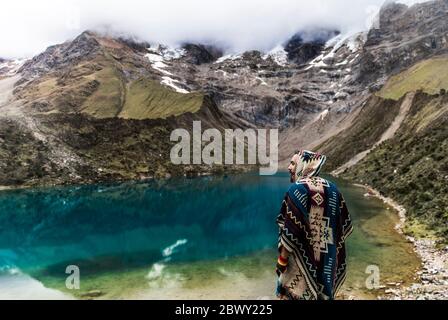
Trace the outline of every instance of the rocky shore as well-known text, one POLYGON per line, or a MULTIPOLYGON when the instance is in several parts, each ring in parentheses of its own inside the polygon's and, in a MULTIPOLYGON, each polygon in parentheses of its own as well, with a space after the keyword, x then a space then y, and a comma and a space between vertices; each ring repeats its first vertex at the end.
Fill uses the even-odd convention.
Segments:
POLYGON ((381 300, 448 300, 448 246, 443 248, 439 248, 439 241, 430 239, 420 239, 406 235, 404 232, 404 228, 406 221, 406 209, 390 198, 385 197, 378 191, 368 186, 362 185, 357 185, 367 190, 366 197, 374 196, 380 199, 387 205, 397 211, 400 219, 395 228, 398 232, 404 235, 408 241, 412 243, 415 251, 422 260, 422 267, 416 274, 416 282, 409 286, 402 286, 401 283, 389 283, 385 286, 380 287, 381 293, 377 298, 381 300))

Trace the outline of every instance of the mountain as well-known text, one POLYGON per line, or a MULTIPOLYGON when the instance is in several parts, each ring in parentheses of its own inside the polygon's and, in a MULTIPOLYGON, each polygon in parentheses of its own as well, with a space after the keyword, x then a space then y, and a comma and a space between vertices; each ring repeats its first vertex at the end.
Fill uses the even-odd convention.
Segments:
POLYGON ((7 77, 13 76, 17 71, 19 69, 23 62, 22 60, 12 60, 4 59, 0 58, 0 79, 7 77))
POLYGON ((351 125, 318 146, 319 150, 327 154, 330 160, 329 167, 334 173, 360 183, 365 183, 376 188, 383 194, 393 198, 406 207, 410 221, 407 232, 413 235, 422 235, 434 234, 444 239, 448 239, 448 198, 446 197, 448 173, 448 134, 447 125, 448 115, 446 90, 448 86, 448 74, 446 70, 448 54, 448 1, 431 1, 409 7, 398 4, 388 4, 380 11, 380 28, 369 31, 364 47, 360 65, 359 81, 370 83, 372 93, 359 109, 351 125))
POLYGON ((411 7, 397 3, 388 3, 380 11, 379 25, 369 31, 365 47, 367 52, 362 58, 360 80, 369 81, 379 81, 380 84, 388 78, 391 73, 396 73, 414 64, 423 59, 446 50, 448 46, 448 23, 446 19, 448 7, 448 2, 444 0, 437 0, 418 4, 411 7))
POLYGON ((102 36, 86 31, 73 41, 48 48, 45 52, 24 63, 15 75, 1 81, 2 94, 0 123, 1 158, 0 185, 20 185, 82 183, 146 178, 190 174, 197 171, 214 172, 235 169, 224 167, 175 167, 169 160, 170 149, 174 143, 170 143, 170 133, 177 128, 191 128, 193 120, 201 120, 204 128, 246 128, 248 125, 218 108, 215 102, 204 92, 180 93, 161 83, 164 72, 160 64, 151 64, 146 45, 102 36))
POLYGON ((173 166, 169 160, 171 131, 178 127, 191 130, 193 120, 202 120, 204 128, 279 128, 281 165, 288 163, 291 153, 298 148, 308 148, 328 154, 328 168, 340 175, 362 183, 368 183, 404 204, 416 221, 438 226, 439 234, 446 235, 446 211, 448 200, 445 195, 447 171, 446 91, 448 84, 448 0, 436 0, 409 6, 389 2, 380 10, 378 23, 372 29, 365 32, 342 34, 335 30, 317 29, 298 32, 282 45, 268 52, 252 51, 230 54, 215 46, 197 43, 185 43, 178 47, 151 44, 131 38, 115 37, 87 31, 71 41, 50 47, 44 52, 26 61, 0 61, 0 185, 9 186, 97 182, 221 172, 243 169, 235 166, 173 166))
POLYGON ((448 96, 443 90, 441 94, 431 95, 421 91, 417 91, 401 124, 393 137, 383 142, 370 152, 355 166, 351 168, 344 174, 347 178, 374 186, 384 194, 397 200, 407 209, 409 221, 407 231, 412 235, 417 236, 434 234, 448 240, 448 155, 448 96), (422 225, 428 227, 422 229, 422 225))
POLYGON ((297 64, 304 64, 310 61, 318 56, 322 51, 325 47, 325 44, 331 39, 335 37, 341 33, 335 30, 321 29, 323 30, 313 30, 306 32, 300 32, 296 34, 290 39, 287 42, 284 46, 284 50, 287 52, 289 61, 291 61, 297 64))
MULTIPOLYGON (((267 53, 253 51, 224 56, 220 49, 207 45, 186 43, 177 49, 162 45, 152 45, 132 39, 117 38, 86 31, 72 41, 50 47, 44 52, 29 60, 18 63, 14 69, 8 68, 8 75, 0 84, 2 89, 0 137, 6 142, 1 145, 0 155, 3 160, 0 175, 0 184, 5 186, 75 183, 183 175, 198 171, 211 172, 238 169, 234 167, 176 167, 169 162, 169 152, 173 144, 169 140, 170 131, 180 127, 191 130, 192 120, 201 120, 206 128, 247 128, 258 126, 275 128, 292 127, 314 117, 316 112, 324 112, 322 104, 333 100, 334 92, 320 93, 315 81, 326 82, 327 75, 305 70, 307 66, 289 59, 286 51, 282 47, 267 53), (313 73, 313 79, 302 82, 313 73)), ((300 45, 308 45, 302 39, 300 45)), ((322 39, 319 46, 324 47, 322 39)))

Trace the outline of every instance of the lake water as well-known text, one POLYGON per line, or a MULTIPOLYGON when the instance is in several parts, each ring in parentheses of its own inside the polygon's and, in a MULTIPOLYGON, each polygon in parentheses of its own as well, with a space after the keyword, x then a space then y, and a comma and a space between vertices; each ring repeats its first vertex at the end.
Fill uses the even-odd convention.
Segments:
MULTIPOLYGON (((86 298, 89 291, 96 290, 100 298, 175 299, 201 298, 214 299, 251 299, 272 297, 275 283, 274 271, 278 230, 275 222, 284 195, 289 185, 288 174, 283 173, 270 177, 263 177, 253 174, 224 177, 214 177, 106 185, 79 186, 7 191, 0 192, 0 298, 86 298), (65 285, 66 269, 70 265, 79 266, 81 276, 81 290, 68 290, 65 285)), ((366 268, 371 265, 379 266, 381 274, 381 282, 409 282, 420 264, 410 244, 393 229, 398 219, 395 212, 386 208, 380 200, 364 197, 364 191, 343 181, 329 178, 336 182, 346 199, 354 221, 355 231, 348 241, 349 273, 343 292, 344 297, 371 298, 376 294, 365 288, 366 268)))

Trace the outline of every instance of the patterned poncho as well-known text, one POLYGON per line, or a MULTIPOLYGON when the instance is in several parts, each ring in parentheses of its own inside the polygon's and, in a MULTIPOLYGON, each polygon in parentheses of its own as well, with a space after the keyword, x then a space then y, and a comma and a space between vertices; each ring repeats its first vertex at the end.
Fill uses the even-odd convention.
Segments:
POLYGON ((325 161, 325 157, 308 151, 303 151, 299 154, 302 162, 298 166, 298 181, 291 186, 284 199, 277 222, 279 227, 279 250, 283 245, 290 253, 287 270, 278 279, 278 291, 284 298, 294 300, 334 299, 346 276, 346 256, 345 241, 353 229, 349 213, 344 200, 334 184, 318 176, 320 169, 325 161))

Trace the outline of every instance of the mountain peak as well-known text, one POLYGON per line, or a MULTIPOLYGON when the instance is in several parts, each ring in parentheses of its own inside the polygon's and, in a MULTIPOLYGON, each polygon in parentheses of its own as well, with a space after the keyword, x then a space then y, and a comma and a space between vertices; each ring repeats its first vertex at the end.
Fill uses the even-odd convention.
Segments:
POLYGON ((335 30, 323 29, 312 30, 302 31, 297 33, 288 40, 284 46, 285 50, 288 54, 288 59, 293 62, 299 64, 303 64, 309 62, 320 54, 327 41, 335 37, 341 33, 335 30))
POLYGON ((91 31, 85 31, 73 40, 65 43, 48 47, 44 52, 34 57, 30 60, 21 68, 20 72, 22 72, 28 77, 32 78, 53 70, 75 63, 89 57, 98 52, 101 46, 98 40, 98 35, 91 31))
POLYGON ((191 63, 197 65, 214 62, 218 59, 223 56, 223 50, 211 45, 206 45, 194 43, 185 43, 182 47, 186 53, 186 60, 191 63))

